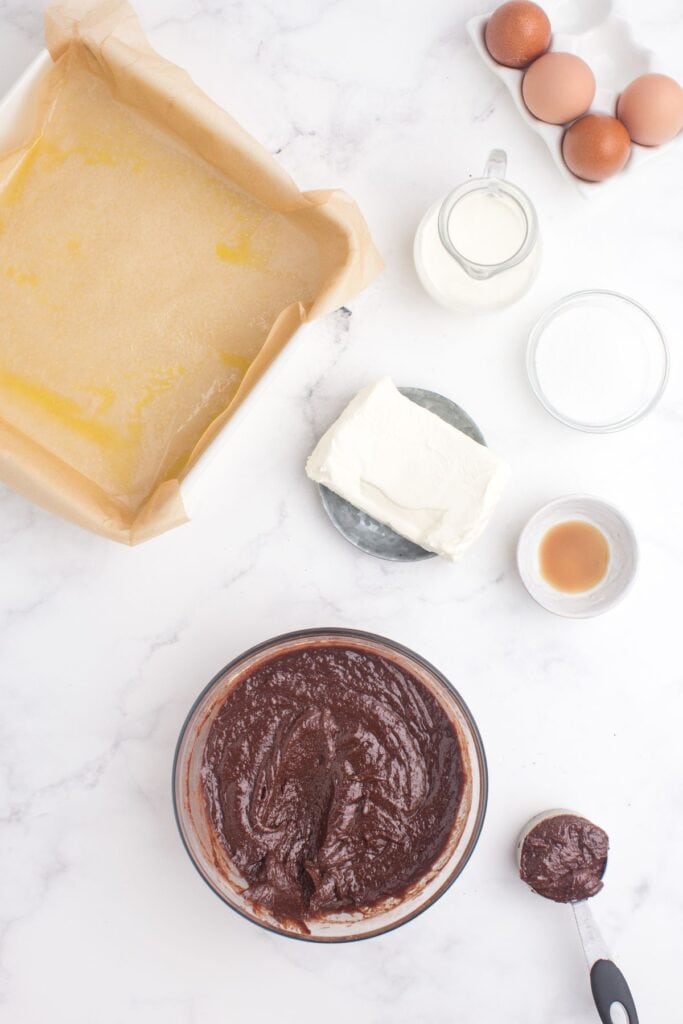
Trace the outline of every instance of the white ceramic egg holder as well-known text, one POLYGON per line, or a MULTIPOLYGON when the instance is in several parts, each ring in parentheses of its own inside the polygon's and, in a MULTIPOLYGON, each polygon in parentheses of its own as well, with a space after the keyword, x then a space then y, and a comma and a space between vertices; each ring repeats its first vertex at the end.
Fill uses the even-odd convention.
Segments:
MULTIPOLYGON (((553 29, 550 50, 575 54, 585 60, 594 73, 597 86, 591 112, 615 114, 617 98, 622 90, 636 77, 657 70, 654 53, 636 43, 629 24, 613 13, 611 3, 598 0, 575 0, 575 3, 563 4, 556 15, 550 12, 553 29)), ((526 107, 522 95, 523 71, 499 65, 490 55, 485 44, 485 27, 491 14, 471 18, 467 23, 467 31, 482 60, 506 86, 522 118, 544 141, 561 173, 587 198, 594 197, 621 179, 627 180, 643 164, 682 143, 683 133, 670 143, 657 147, 644 147, 633 143, 629 160, 625 168, 612 178, 600 183, 583 182, 571 173, 564 162, 561 147, 566 125, 558 126, 544 123, 533 116, 526 107)))

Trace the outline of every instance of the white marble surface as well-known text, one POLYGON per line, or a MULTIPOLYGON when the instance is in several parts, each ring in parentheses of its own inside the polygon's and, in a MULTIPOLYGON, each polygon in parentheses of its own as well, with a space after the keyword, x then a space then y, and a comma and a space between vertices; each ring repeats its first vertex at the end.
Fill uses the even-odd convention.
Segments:
MULTIPOLYGON (((588 1024, 596 1019, 570 911, 535 898, 516 880, 512 852, 516 831, 529 815, 549 805, 571 806, 603 823, 613 840, 607 884, 593 905, 611 949, 632 982, 643 1023, 680 1019, 681 849, 683 841, 681 612, 683 387, 680 348, 683 154, 648 164, 627 190, 588 205, 559 175, 541 141, 521 124, 504 89, 475 59, 463 25, 484 3, 425 0, 421 4, 355 0, 140 0, 141 17, 159 51, 180 64, 285 163, 302 187, 345 186, 361 203, 386 261, 386 272, 351 308, 309 328, 264 401, 243 424, 214 502, 191 524, 132 551, 97 538, 38 510, 8 491, 0 491, 1 877, 0 1020, 11 1024, 211 1024, 215 1022, 458 1024, 588 1024), (350 625, 378 631, 415 648, 451 676, 479 720, 490 760, 491 800, 483 838, 461 880, 435 908, 394 934, 352 947, 319 948, 270 936, 236 917, 215 898, 194 872, 177 837, 170 801, 170 767, 176 737, 191 701, 212 674, 239 651, 269 635, 308 625, 350 625), (460 568, 436 560, 410 566, 381 564, 355 552, 330 528, 301 467, 320 431, 358 387, 386 372, 402 383, 440 389, 463 405, 514 469, 514 480, 490 530, 460 568), (551 420, 533 400, 522 369, 525 337, 540 309, 565 292, 594 285, 630 292, 658 315, 671 341, 674 369, 664 401, 646 421, 621 435, 598 437, 576 434, 551 420), (511 175, 535 199, 545 239, 544 269, 532 292, 515 308, 484 319, 455 318, 431 305, 418 286, 409 256, 412 233, 425 206, 465 176, 478 173, 491 146, 508 149, 511 175), (527 516, 548 499, 575 490, 590 490, 620 505, 632 519, 642 545, 642 564, 636 588, 617 610, 592 621, 565 621, 546 614, 526 596, 514 567, 514 543, 527 516)), ((679 0, 630 0, 621 7, 668 72, 682 76, 683 25, 679 0)), ((41 10, 35 0, 1 0, 0 5, 0 88, 8 85, 41 46, 41 10)))

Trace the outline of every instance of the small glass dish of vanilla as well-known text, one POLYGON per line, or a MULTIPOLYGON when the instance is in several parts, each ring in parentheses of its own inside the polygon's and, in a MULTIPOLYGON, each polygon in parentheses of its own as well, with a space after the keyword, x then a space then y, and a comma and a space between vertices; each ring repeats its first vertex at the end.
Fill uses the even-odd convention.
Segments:
POLYGON ((532 597, 543 607, 556 614, 577 618, 590 617, 605 612, 622 598, 635 578, 638 560, 638 547, 633 529, 621 512, 608 503, 589 495, 571 495, 556 500, 544 506, 528 521, 519 539, 517 551, 518 568, 523 582, 532 597))

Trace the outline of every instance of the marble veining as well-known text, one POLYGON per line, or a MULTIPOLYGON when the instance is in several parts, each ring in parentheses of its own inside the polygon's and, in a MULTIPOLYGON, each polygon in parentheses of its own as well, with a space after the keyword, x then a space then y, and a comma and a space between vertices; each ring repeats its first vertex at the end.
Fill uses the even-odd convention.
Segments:
MULTIPOLYGON (((683 230, 681 150, 644 167, 630 188, 587 204, 558 174, 540 140, 523 126, 502 86, 482 67, 465 37, 464 21, 487 8, 478 0, 367 4, 359 0, 139 0, 138 10, 156 48, 177 62, 279 158, 303 188, 343 186, 361 203, 387 265, 383 276, 347 308, 307 328, 264 400, 239 428, 224 485, 191 524, 134 550, 114 545, 49 516, 9 491, 0 489, 0 864, 0 1020, 9 1024, 266 1024, 342 1024, 489 1024, 588 1024, 596 1018, 570 911, 535 898, 515 877, 513 850, 517 830, 531 814, 549 805, 574 808, 603 825, 613 840, 605 888, 593 904, 606 939, 632 984, 643 1022, 675 1018, 683 895, 679 867, 683 822, 679 727, 683 714, 683 673, 679 651, 683 424, 679 326, 683 230), (460 690, 479 721, 490 763, 491 794, 487 824, 473 860, 450 893, 418 920, 383 938, 349 947, 317 948, 268 935, 229 913, 196 876, 177 838, 170 800, 171 761, 177 733, 196 694, 221 665, 251 644, 286 629, 341 624, 375 630, 412 646, 442 669, 460 690), (507 495, 484 537, 458 568, 435 559, 405 566, 379 562, 355 551, 332 529, 302 468, 315 440, 358 388, 385 373, 401 384, 441 390, 468 411, 515 473, 507 495), (523 354, 528 330, 543 308, 564 293, 592 285, 627 292, 653 311, 672 343, 672 376, 662 403, 648 419, 622 434, 597 438, 572 432, 550 418, 535 401, 524 376, 523 354), (544 261, 537 284, 515 308, 479 319, 452 316, 432 305, 417 283, 409 253, 415 228, 427 205, 454 184, 479 172, 494 145, 508 150, 510 175, 535 201, 544 240, 544 261), (582 489, 623 507, 640 537, 642 563, 635 587, 624 603, 600 619, 575 622, 553 618, 528 599, 514 567, 514 545, 525 519, 545 500, 582 489)), ((682 77, 683 14, 678 0, 618 0, 643 44, 657 51, 662 71, 682 77)), ((7 88, 42 45, 41 5, 32 0, 1 0, 0 90, 7 88)))

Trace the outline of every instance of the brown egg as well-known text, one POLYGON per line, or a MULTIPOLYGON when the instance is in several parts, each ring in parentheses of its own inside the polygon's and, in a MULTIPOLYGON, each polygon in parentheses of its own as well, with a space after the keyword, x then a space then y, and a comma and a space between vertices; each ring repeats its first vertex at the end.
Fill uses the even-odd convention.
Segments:
POLYGON ((570 126, 564 134, 562 145, 563 157, 568 167, 577 177, 589 181, 601 181, 617 173, 626 165, 630 152, 630 138, 623 124, 615 118, 605 114, 591 114, 583 117, 570 126))
POLYGON ((509 67, 518 68, 525 68, 545 52, 550 44, 551 30, 549 19, 541 7, 529 0, 511 0, 498 8, 487 21, 485 32, 485 40, 488 51, 496 62, 509 67))
POLYGON ((528 109, 535 117, 545 122, 558 125, 567 123, 587 112, 594 98, 596 85, 593 73, 588 65, 579 57, 569 53, 549 52, 538 58, 526 71, 522 83, 523 98, 528 109))
POLYGON ((674 138, 683 127, 683 89, 675 80, 666 75, 653 73, 643 75, 631 82, 619 97, 617 108, 617 115, 627 129, 632 140, 644 146, 657 146, 674 138))

